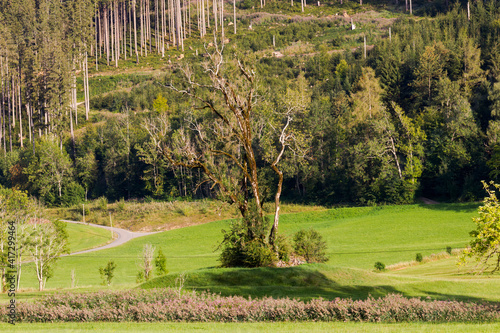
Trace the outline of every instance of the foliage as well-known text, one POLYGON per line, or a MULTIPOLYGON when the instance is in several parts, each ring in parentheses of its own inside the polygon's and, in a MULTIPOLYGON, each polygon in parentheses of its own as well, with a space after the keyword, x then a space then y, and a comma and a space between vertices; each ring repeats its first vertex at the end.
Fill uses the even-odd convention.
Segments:
POLYGON ((421 253, 417 253, 416 255, 416 259, 415 260, 420 263, 421 261, 422 263, 423 257, 421 253))
MULTIPOLYGON (((26 175, 28 176, 30 188, 49 204, 56 204, 62 201, 63 188, 69 183, 73 173, 73 169, 71 161, 67 153, 61 150, 56 141, 55 137, 44 138, 38 143, 35 155, 31 157, 28 167, 25 170, 26 175)), ((72 200, 72 193, 66 193, 64 201, 72 200)), ((74 194, 77 199, 79 194, 74 194)))
POLYGON ((155 266, 157 270, 157 275, 160 276, 165 275, 169 272, 168 271, 166 267, 166 258, 161 248, 160 248, 156 257, 155 258, 155 266))
POLYGON ((219 260, 220 260, 222 267, 259 267, 272 265, 277 259, 272 247, 266 242, 266 232, 268 223, 265 223, 265 218, 262 218, 252 209, 252 213, 247 215, 240 221, 232 222, 228 231, 223 229, 224 238, 219 246, 222 250, 219 260), (261 222, 256 222, 261 218, 261 222))
POLYGON ((276 239, 276 246, 278 250, 277 252, 278 256, 278 259, 282 261, 287 262, 290 260, 290 255, 292 252, 292 247, 288 238, 283 234, 279 234, 276 239))
POLYGON ((147 243, 143 245, 143 247, 142 252, 140 256, 140 262, 141 270, 142 274, 138 275, 143 278, 146 282, 147 281, 152 277, 153 271, 153 261, 154 257, 155 247, 150 244, 151 243, 147 243))
POLYGON ((377 261, 374 265, 375 270, 380 271, 386 270, 385 269, 385 264, 379 261, 377 261))
POLYGON ((29 255, 30 260, 34 262, 35 270, 39 285, 39 290, 42 291, 45 287, 47 279, 51 278, 53 275, 53 270, 55 262, 60 259, 60 256, 65 253, 69 253, 69 249, 67 243, 68 235, 65 229, 65 224, 58 222, 52 222, 40 219, 37 221, 36 219, 27 229, 27 238, 26 251, 29 255))
POLYGON ((294 245, 293 247, 296 254, 304 257, 307 262, 312 263, 319 263, 328 261, 326 254, 327 245, 322 236, 319 232, 311 228, 312 229, 298 231, 294 236, 294 245))
MULTIPOLYGON (((428 301, 417 298, 408 298, 393 294, 377 299, 370 297, 364 301, 338 298, 333 301, 318 299, 306 303, 295 299, 276 299, 269 297, 258 299, 248 299, 236 296, 226 297, 208 293, 187 293, 179 295, 174 289, 154 289, 149 291, 140 290, 78 294, 58 294, 46 296, 35 303, 20 303, 16 305, 17 319, 22 322, 77 321, 129 322, 133 321, 142 322, 188 321, 207 322, 213 321, 220 322, 292 321, 391 322, 482 322, 499 320, 499 305, 493 305, 452 301, 428 301)), ((8 313, 7 307, 1 307, 0 312, 0 319, 6 322, 8 313)))
POLYGON ((496 192, 500 189, 500 185, 490 181, 489 184, 483 181, 483 186, 488 195, 484 198, 483 205, 479 207, 478 216, 472 219, 476 225, 476 229, 470 232, 470 236, 473 237, 468 246, 463 252, 461 259, 462 264, 466 262, 467 258, 474 258, 477 263, 476 269, 481 273, 491 268, 492 273, 500 269, 500 204, 496 192))
POLYGON ((114 271, 117 267, 113 260, 109 260, 106 266, 102 267, 99 268, 99 272, 103 281, 102 284, 105 285, 109 286, 111 283, 111 281, 114 276, 114 271))

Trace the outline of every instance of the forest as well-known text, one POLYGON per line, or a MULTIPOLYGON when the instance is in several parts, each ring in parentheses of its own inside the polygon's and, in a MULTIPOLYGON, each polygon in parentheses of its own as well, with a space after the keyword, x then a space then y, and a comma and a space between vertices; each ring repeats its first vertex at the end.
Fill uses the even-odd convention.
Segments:
MULTIPOLYGON (((411 15, 402 2, 386 1, 360 2, 324 1, 320 10, 305 1, 292 7, 288 1, 254 2, 155 0, 64 0, 0 0, 0 185, 24 190, 51 206, 68 206, 94 198, 161 200, 215 198, 224 182, 216 183, 194 164, 174 163, 161 148, 163 143, 177 159, 186 158, 186 143, 199 153, 205 147, 195 136, 203 129, 223 146, 224 133, 217 131, 216 120, 192 98, 186 79, 187 71, 201 86, 195 90, 208 105, 224 108, 230 105, 203 87, 213 83, 202 65, 224 47, 223 69, 236 88, 245 96, 249 88, 234 73, 241 73, 243 67, 254 75, 251 127, 255 134, 251 139, 263 200, 271 201, 277 185, 282 183, 282 197, 285 201, 329 205, 367 205, 383 203, 410 203, 422 196, 442 201, 474 201, 483 197, 481 180, 499 180, 500 168, 500 3, 494 0, 468 2, 414 1, 411 15), (380 26, 360 19, 355 30, 348 16, 358 18, 366 8, 385 8, 392 24, 380 26), (281 162, 282 182, 270 163, 284 146, 281 162), (294 143, 280 140, 279 129, 287 128, 294 143), (287 50, 298 45, 310 46, 277 56, 274 51, 287 50), (136 69, 160 69, 144 74, 136 69), (300 16, 309 10, 317 16, 300 16)), ((244 186, 231 179, 235 166, 224 160, 216 165, 233 186, 244 186)))

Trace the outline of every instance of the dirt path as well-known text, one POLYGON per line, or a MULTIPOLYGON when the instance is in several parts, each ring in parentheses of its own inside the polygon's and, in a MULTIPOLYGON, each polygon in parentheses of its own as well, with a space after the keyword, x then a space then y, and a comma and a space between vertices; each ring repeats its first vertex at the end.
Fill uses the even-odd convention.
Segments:
POLYGON ((116 247, 125 243, 135 238, 153 234, 157 233, 159 232, 134 232, 123 229, 113 227, 103 226, 95 224, 86 223, 67 220, 61 220, 61 221, 69 223, 79 224, 92 226, 106 229, 111 231, 117 235, 116 239, 110 243, 106 245, 90 249, 71 253, 70 255, 86 253, 97 251, 110 248, 116 247))

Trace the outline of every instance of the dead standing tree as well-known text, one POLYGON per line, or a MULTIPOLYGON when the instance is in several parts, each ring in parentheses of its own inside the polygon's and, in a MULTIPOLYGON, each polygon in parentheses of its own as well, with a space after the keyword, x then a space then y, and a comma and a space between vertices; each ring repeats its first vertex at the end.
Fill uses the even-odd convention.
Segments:
MULTIPOLYGON (((209 53, 209 61, 204 66, 204 70, 208 77, 208 85, 193 81, 194 72, 187 66, 181 69, 185 78, 184 89, 169 83, 169 88, 185 95, 200 105, 197 109, 206 111, 203 116, 207 121, 198 120, 191 114, 185 119, 189 125, 190 132, 183 128, 178 130, 170 147, 166 146, 161 150, 172 165, 190 168, 200 168, 222 195, 237 206, 242 216, 246 218, 249 208, 250 195, 255 201, 256 214, 261 221, 263 217, 262 200, 259 185, 257 161, 253 146, 253 110, 256 100, 256 90, 255 73, 245 68, 243 64, 237 59, 236 64, 239 74, 236 79, 229 80, 225 69, 227 65, 223 56, 224 44, 220 45, 215 41, 213 53, 209 53)), ((251 223, 261 223, 259 220, 251 223)), ((256 235, 248 235, 252 238, 256 235)))
MULTIPOLYGON (((256 136, 256 129, 266 113, 255 110, 257 100, 256 73, 245 66, 239 59, 228 61, 223 56, 224 44, 219 45, 215 39, 213 52, 207 52, 210 60, 203 66, 206 76, 206 83, 201 83, 200 79, 194 80, 194 72, 187 66, 180 68, 184 78, 183 84, 168 83, 169 88, 188 97, 197 105, 193 111, 187 112, 184 120, 187 128, 182 126, 172 132, 167 140, 162 134, 170 125, 160 121, 157 125, 146 124, 147 130, 157 144, 158 150, 173 166, 202 169, 212 187, 216 187, 223 198, 235 204, 248 225, 245 226, 249 240, 262 236, 254 232, 264 226, 263 197, 259 183, 259 168, 255 148, 259 141, 256 136)), ((267 131, 276 135, 275 144, 262 145, 261 149, 278 149, 275 153, 268 154, 273 159, 266 159, 277 174, 279 179, 275 201, 276 206, 274 223, 268 238, 268 243, 276 249, 274 243, 278 230, 279 211, 283 174, 278 165, 293 135, 288 135, 293 119, 287 112, 281 122, 276 121, 272 130, 267 131)))

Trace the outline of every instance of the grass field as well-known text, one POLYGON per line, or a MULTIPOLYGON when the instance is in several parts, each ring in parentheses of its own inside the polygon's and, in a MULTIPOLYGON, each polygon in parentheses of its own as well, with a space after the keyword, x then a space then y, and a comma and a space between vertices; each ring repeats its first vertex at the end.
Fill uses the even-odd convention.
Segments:
POLYGON ((15 326, 7 324, 0 324, 0 331, 5 332, 86 332, 90 331, 107 332, 135 332, 139 331, 154 332, 186 331, 227 332, 349 332, 435 332, 450 333, 473 332, 498 332, 500 328, 500 323, 435 324, 423 323, 401 323, 389 324, 375 323, 301 322, 248 323, 137 323, 121 322, 123 323, 61 323, 39 324, 16 324, 15 326))
MULTIPOLYGON (((458 270, 455 258, 432 262, 396 271, 374 272, 372 267, 376 261, 381 261, 388 265, 414 259, 417 252, 427 255, 444 251, 447 246, 458 248, 464 247, 470 239, 468 233, 475 227, 471 219, 477 212, 478 204, 442 204, 438 205, 419 205, 326 209, 293 214, 283 214, 279 230, 290 236, 300 229, 313 227, 321 232, 328 244, 329 263, 324 264, 306 265, 290 268, 228 269, 219 268, 217 246, 222 237, 221 229, 229 227, 229 220, 219 221, 164 232, 135 239, 120 247, 61 259, 54 272, 54 277, 47 282, 47 289, 69 288, 71 270, 75 269, 80 290, 92 290, 102 288, 98 268, 104 266, 110 258, 118 264, 111 288, 128 288, 137 286, 136 277, 139 267, 139 257, 143 244, 150 243, 163 250, 167 257, 167 266, 170 272, 167 276, 152 280, 145 287, 173 286, 178 275, 185 272, 185 288, 251 296, 298 297, 305 299, 320 297, 331 299, 337 297, 365 298, 369 295, 378 296, 396 292, 408 296, 420 296, 438 299, 447 299, 500 301, 500 279, 498 275, 479 277, 468 274, 466 270, 458 270)), ((36 283, 33 274, 25 273, 22 288, 36 288, 36 283)), ((32 296, 39 293, 31 291, 32 296)))
POLYGON ((93 248, 106 244, 112 240, 110 231, 105 229, 101 228, 78 224, 66 223, 66 229, 69 236, 68 240, 69 244, 70 252, 76 252, 93 248))

